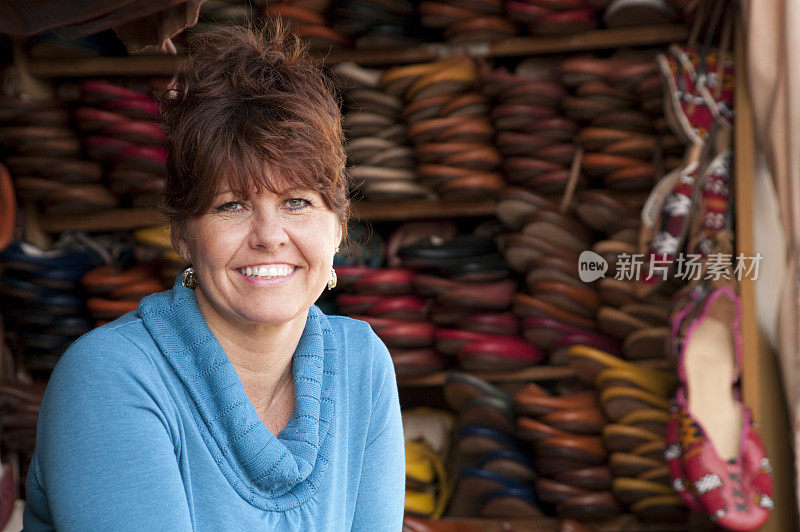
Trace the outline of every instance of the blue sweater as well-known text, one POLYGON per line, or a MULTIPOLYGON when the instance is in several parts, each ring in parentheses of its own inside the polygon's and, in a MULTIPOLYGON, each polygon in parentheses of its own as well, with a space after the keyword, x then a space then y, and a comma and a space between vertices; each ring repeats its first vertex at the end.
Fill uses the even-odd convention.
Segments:
POLYGON ((296 406, 286 427, 275 438, 259 418, 235 370, 199 311, 194 293, 177 280, 172 290, 145 297, 136 311, 82 336, 66 351, 53 373, 45 394, 37 426, 37 445, 27 478, 27 504, 24 514, 24 530, 170 530, 342 530, 399 531, 402 527, 405 464, 402 427, 395 374, 388 350, 365 323, 342 317, 328 317, 312 306, 293 360, 296 406))

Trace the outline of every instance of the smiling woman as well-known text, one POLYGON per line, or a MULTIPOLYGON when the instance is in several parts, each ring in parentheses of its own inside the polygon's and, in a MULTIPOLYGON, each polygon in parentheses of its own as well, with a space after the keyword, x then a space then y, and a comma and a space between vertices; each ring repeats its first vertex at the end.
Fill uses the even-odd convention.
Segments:
POLYGON ((137 310, 78 339, 67 351, 52 374, 39 415, 36 449, 27 480, 26 530, 153 530, 401 530, 404 493, 404 444, 394 369, 387 349, 364 322, 324 314, 313 304, 332 279, 332 260, 346 227, 348 206, 339 104, 321 70, 278 25, 262 33, 240 28, 198 36, 192 44, 188 65, 161 100, 170 153, 163 207, 171 223, 173 246, 191 266, 178 276, 172 289, 143 298, 137 310))

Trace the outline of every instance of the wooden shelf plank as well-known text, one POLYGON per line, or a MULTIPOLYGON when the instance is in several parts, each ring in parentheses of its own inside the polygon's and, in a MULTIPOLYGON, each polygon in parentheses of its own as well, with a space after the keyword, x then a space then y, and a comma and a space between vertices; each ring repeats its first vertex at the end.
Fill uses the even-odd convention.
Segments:
MULTIPOLYGON (((556 532, 559 528, 560 519, 553 517, 541 516, 543 517, 519 518, 452 518, 444 517, 440 519, 451 525, 454 530, 459 524, 471 529, 477 526, 484 532, 501 532, 511 530, 523 532, 556 532)), ((683 532, 687 530, 687 525, 680 523, 673 524, 667 523, 644 523, 631 514, 624 514, 618 517, 600 523, 594 522, 588 524, 601 531, 606 532, 624 531, 629 532, 683 532)))
MULTIPOLYGON (((437 219, 459 217, 492 216, 495 211, 495 201, 465 202, 457 202, 422 200, 412 201, 378 202, 354 202, 352 206, 352 218, 367 221, 381 221, 432 218, 437 219)), ((69 215, 50 215, 42 214, 40 218, 40 227, 46 234, 73 230, 100 231, 128 230, 156 225, 166 222, 156 209, 148 208, 132 208, 130 209, 114 209, 92 213, 69 215)))
MULTIPOLYGON (((467 53, 474 56, 485 57, 517 56, 660 44, 686 40, 689 31, 686 26, 675 24, 660 25, 625 28, 601 29, 566 35, 530 37, 518 37, 500 41, 466 44, 428 43, 409 48, 366 50, 334 49, 324 53, 315 54, 328 65, 352 60, 363 65, 388 65, 429 61, 457 54, 467 53)), ((43 77, 132 76, 171 75, 184 63, 185 55, 142 55, 125 57, 103 57, 79 59, 33 59, 30 63, 31 75, 43 77)))
MULTIPOLYGON (((573 377, 576 375, 569 366, 536 366, 520 370, 497 372, 467 372, 487 382, 513 382, 555 380, 573 377)), ((413 377, 398 377, 398 385, 405 387, 423 387, 440 386, 444 384, 447 376, 447 372, 439 372, 426 375, 413 377)))
POLYGON ((405 200, 407 201, 375 201, 353 202, 351 214, 354 219, 378 221, 386 221, 411 219, 492 216, 495 212, 496 203, 492 200, 466 202, 466 201, 405 200))

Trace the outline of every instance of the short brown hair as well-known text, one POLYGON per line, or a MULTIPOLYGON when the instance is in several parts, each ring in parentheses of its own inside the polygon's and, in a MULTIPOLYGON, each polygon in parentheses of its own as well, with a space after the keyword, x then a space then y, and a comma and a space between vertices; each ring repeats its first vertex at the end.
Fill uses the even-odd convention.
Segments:
POLYGON ((296 37, 289 36, 279 20, 274 20, 260 32, 248 27, 225 28, 197 35, 190 41, 187 63, 160 99, 163 124, 169 142, 165 187, 161 208, 172 224, 182 226, 186 220, 207 211, 221 186, 226 184, 238 195, 246 199, 252 189, 259 191, 263 188, 278 193, 291 187, 316 190, 343 225, 347 222, 349 205, 345 166, 346 158, 339 100, 331 82, 296 37), (267 168, 280 178, 269 180, 267 168))

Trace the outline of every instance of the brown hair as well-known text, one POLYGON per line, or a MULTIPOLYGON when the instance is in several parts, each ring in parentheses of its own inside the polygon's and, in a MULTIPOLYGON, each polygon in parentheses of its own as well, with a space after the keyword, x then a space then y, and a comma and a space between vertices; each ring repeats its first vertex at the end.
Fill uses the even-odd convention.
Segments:
POLYGON ((276 194, 291 187, 316 190, 343 225, 347 222, 349 205, 345 168, 346 159, 339 101, 330 81, 296 38, 288 35, 278 19, 260 31, 245 27, 225 28, 197 35, 190 42, 187 64, 160 99, 163 123, 168 141, 166 180, 161 209, 172 224, 182 227, 187 219, 205 213, 224 184, 241 197, 246 199, 254 188, 257 192, 264 188, 276 194))

